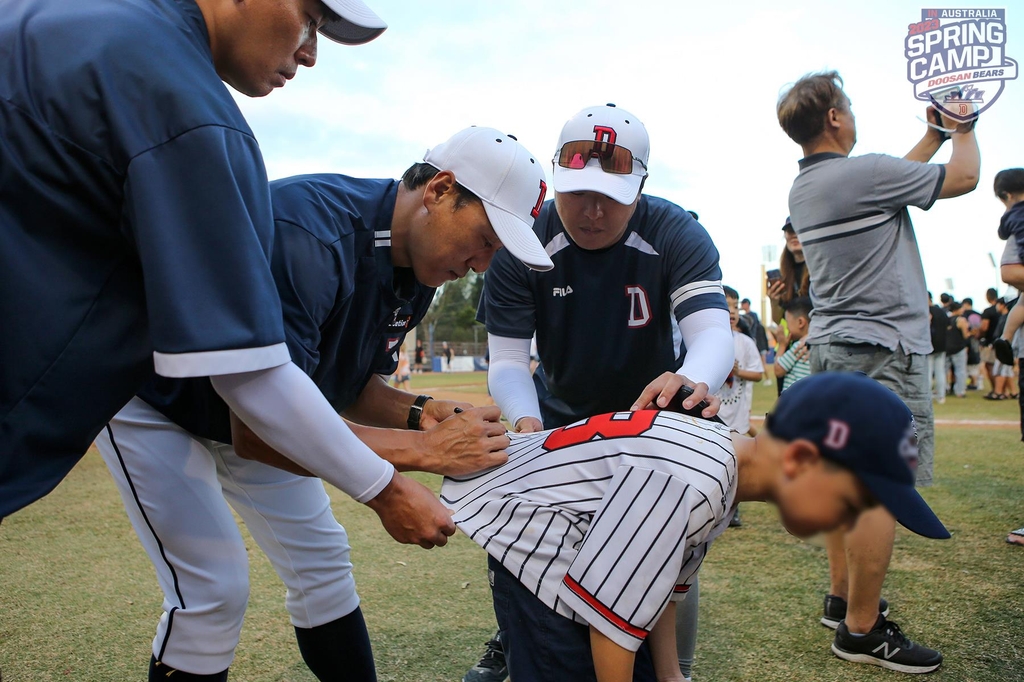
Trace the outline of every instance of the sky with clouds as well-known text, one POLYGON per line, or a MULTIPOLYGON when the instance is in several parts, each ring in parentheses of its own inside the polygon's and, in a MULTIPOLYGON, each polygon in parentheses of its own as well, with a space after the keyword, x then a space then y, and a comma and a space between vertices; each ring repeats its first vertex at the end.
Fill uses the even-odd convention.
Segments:
MULTIPOLYGON (((364 177, 398 177, 430 147, 469 125, 491 126, 513 134, 541 160, 551 159, 563 121, 585 106, 612 102, 636 115, 647 126, 652 143, 646 191, 696 211, 720 250, 724 281, 756 301, 765 245, 780 249, 789 190, 802 152, 778 127, 774 106, 783 88, 808 72, 835 68, 843 76, 858 124, 857 154, 876 152, 902 156, 922 137, 924 104, 914 98, 904 53, 908 24, 920 21, 923 4, 872 0, 838 6, 806 1, 768 4, 762 2, 698 3, 687 0, 519 0, 503 3, 455 0, 435 4, 405 0, 366 0, 390 26, 381 38, 362 47, 341 46, 321 38, 317 66, 302 71, 282 90, 259 100, 236 96, 260 143, 271 178, 314 172, 335 172, 364 177)), ((1001 285, 989 254, 998 260, 1004 246, 995 233, 1004 206, 992 194, 993 175, 1002 168, 1024 166, 1024 78, 1010 81, 976 126, 983 160, 979 188, 965 197, 939 201, 927 212, 911 209, 930 290, 983 301, 986 287, 1001 285)), ((1024 60, 1024 6, 1007 10, 1005 54, 1019 62, 1024 60)), ((940 7, 970 8, 1005 7, 970 2, 940 7)), ((949 142, 932 161, 948 161, 949 142)))

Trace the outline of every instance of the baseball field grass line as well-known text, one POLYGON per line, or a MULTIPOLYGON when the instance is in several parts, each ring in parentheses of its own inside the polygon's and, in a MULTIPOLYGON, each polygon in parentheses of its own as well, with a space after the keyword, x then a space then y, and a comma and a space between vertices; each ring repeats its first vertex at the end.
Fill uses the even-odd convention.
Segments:
MULTIPOLYGON (((143 679, 161 599, 154 573, 134 537, 112 483, 98 455, 92 451, 52 495, 5 520, 0 527, 0 668, 5 682, 43 682, 72 679, 99 682, 143 679)), ((1024 548, 1005 544, 1007 531, 1024 525, 1024 447, 1013 429, 938 426, 935 485, 921 492, 954 534, 949 541, 929 541, 899 529, 884 594, 892 606, 891 617, 913 638, 944 653, 945 665, 927 679, 950 682, 1024 682, 1024 601, 1018 597, 1024 578, 1024 548)), ((817 623, 828 578, 824 552, 817 543, 800 541, 783 533, 770 506, 750 502, 743 505, 743 528, 729 530, 714 546, 702 571, 701 622, 694 679, 700 682, 897 681, 890 671, 840 662, 829 651, 831 632, 817 623)), ((454 681, 475 661, 494 628, 483 551, 460 533, 444 548, 426 551, 393 543, 370 510, 331 489, 335 513, 350 533, 358 588, 373 641, 380 680, 401 682, 454 681)), ((284 589, 260 550, 242 530, 250 551, 251 587, 250 604, 231 677, 234 682, 315 682, 300 659, 284 606, 284 589)), ((1015 419, 1017 407, 971 397, 943 416, 953 419, 977 419, 984 404, 1000 419, 1015 419)), ((775 387, 756 387, 755 409, 769 410, 775 387)), ((418 474, 417 478, 437 490, 438 477, 418 474)))

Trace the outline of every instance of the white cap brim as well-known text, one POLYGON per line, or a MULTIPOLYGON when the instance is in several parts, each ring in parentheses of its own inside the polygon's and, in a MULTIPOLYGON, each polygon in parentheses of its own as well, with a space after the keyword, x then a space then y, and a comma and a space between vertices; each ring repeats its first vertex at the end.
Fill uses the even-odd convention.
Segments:
POLYGON ((548 271, 553 269, 553 263, 544 249, 532 227, 510 213, 483 200, 484 208, 492 227, 502 244, 512 255, 532 269, 538 271, 548 271))
POLYGON ((319 30, 324 36, 336 42, 349 45, 357 45, 369 42, 381 35, 387 29, 387 24, 361 0, 322 0, 327 7, 339 16, 340 20, 326 22, 319 30))
POLYGON ((624 205, 630 205, 635 201, 639 193, 643 176, 634 174, 629 175, 608 173, 603 170, 598 159, 592 157, 583 169, 570 169, 559 166, 556 161, 553 165, 553 182, 555 191, 561 193, 588 191, 598 192, 624 205))

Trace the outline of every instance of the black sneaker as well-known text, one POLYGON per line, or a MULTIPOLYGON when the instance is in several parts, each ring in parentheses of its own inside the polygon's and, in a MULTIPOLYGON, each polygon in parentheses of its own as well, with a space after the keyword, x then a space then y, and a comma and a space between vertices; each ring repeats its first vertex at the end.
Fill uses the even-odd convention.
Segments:
POLYGON ((1011 343, 1003 338, 997 338, 992 343, 992 347, 998 360, 1004 365, 1013 366, 1015 362, 1011 343))
MULTIPOLYGON (((820 622, 823 625, 834 630, 846 616, 847 610, 847 601, 834 595, 826 594, 824 601, 824 606, 823 615, 820 622)), ((879 599, 879 613, 884 617, 888 616, 889 612, 889 605, 885 599, 879 599)))
POLYGON ((499 632, 485 644, 485 651, 478 663, 468 670, 461 682, 504 682, 508 677, 508 670, 503 649, 501 644, 499 632))
POLYGON ((897 624, 880 616, 874 628, 862 637, 852 637, 844 621, 838 626, 831 650, 838 657, 849 661, 870 664, 905 673, 930 673, 942 664, 942 656, 939 652, 915 643, 905 636, 897 624))

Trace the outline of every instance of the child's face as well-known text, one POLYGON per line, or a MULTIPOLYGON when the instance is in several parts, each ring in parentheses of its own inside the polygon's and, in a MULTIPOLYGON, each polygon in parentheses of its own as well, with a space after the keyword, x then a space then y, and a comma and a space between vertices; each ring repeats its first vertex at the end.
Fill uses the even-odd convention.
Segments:
POLYGON ((733 330, 738 330, 738 321, 739 317, 738 308, 738 299, 726 297, 729 313, 731 325, 733 330))
POLYGON ((828 464, 825 460, 819 458, 811 462, 788 463, 784 468, 784 480, 780 483, 775 501, 778 507, 783 524, 790 533, 798 537, 806 537, 822 532, 852 527, 861 512, 876 505, 873 498, 856 476, 846 469, 828 464))
POLYGON ((804 337, 807 327, 807 318, 801 315, 795 315, 786 311, 785 316, 787 326, 790 332, 790 337, 793 342, 804 337))

